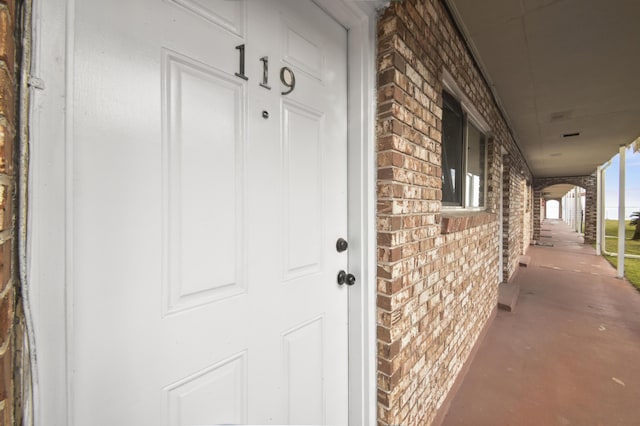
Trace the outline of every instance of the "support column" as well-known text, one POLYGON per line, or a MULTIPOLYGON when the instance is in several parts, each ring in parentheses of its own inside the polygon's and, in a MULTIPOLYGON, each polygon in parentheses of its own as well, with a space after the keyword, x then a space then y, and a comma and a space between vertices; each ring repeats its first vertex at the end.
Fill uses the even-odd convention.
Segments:
POLYGON ((558 202, 558 210, 559 208, 558 215, 558 219, 562 219, 563 217, 563 198, 561 198, 557 200, 558 202))
POLYGON ((624 278, 625 240, 625 191, 626 159, 625 155, 626 153, 626 146, 621 145, 619 151, 619 158, 620 162, 619 167, 619 190, 618 223, 618 261, 617 274, 618 278, 624 278))
POLYGON ((585 199, 584 212, 584 244, 591 244, 596 241, 597 231, 597 208, 598 204, 597 199, 598 193, 597 180, 597 176, 590 176, 584 180, 585 199))
POLYGON ((579 228, 580 224, 580 220, 579 216, 580 212, 579 203, 580 202, 579 197, 579 191, 578 187, 574 187, 574 225, 573 227, 576 232, 580 233, 580 229, 579 228))
POLYGON ((542 190, 534 190, 533 209, 534 214, 533 227, 533 241, 540 241, 541 221, 542 221, 541 216, 541 206, 542 190))
POLYGON ((602 252, 602 240, 601 236, 602 232, 601 226, 602 218, 602 167, 598 166, 596 173, 596 234, 596 255, 600 256, 602 252))
POLYGON ((600 175, 601 180, 600 185, 599 191, 600 199, 600 206, 601 214, 600 221, 597 225, 600 232, 600 246, 602 252, 606 252, 606 234, 605 230, 606 216, 606 169, 612 164, 611 160, 601 168, 600 175))
POLYGON ((571 189, 567 194, 567 220, 566 222, 569 227, 573 229, 575 216, 573 210, 574 206, 573 199, 573 192, 571 189))
POLYGON ((570 192, 567 195, 567 223, 572 229, 573 227, 574 216, 573 212, 572 191, 568 191, 570 192))

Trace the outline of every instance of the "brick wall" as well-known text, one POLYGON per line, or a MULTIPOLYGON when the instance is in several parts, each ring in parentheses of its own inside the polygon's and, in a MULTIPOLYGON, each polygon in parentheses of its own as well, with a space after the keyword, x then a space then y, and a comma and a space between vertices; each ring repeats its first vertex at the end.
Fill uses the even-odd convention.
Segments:
POLYGON ((533 233, 533 220, 532 201, 533 195, 531 183, 523 182, 524 204, 524 211, 522 217, 523 224, 522 222, 523 237, 521 242, 522 244, 522 248, 521 253, 525 254, 529 246, 532 239, 533 233))
POLYGON ((503 189, 503 205, 505 209, 503 215, 503 244, 504 250, 503 267, 503 281, 508 281, 518 266, 519 256, 524 253, 531 239, 529 228, 532 216, 531 208, 528 207, 527 176, 523 171, 523 165, 520 159, 511 155, 504 155, 503 189))
POLYGON ((20 379, 24 322, 20 300, 20 293, 17 281, 15 227, 16 184, 15 171, 15 144, 18 125, 17 119, 18 87, 18 67, 16 59, 19 53, 16 32, 17 9, 21 4, 13 0, 0 0, 0 424, 4 425, 21 424, 20 386, 16 386, 20 379))
POLYGON ((541 222, 545 219, 544 209, 540 207, 543 199, 543 190, 550 186, 558 184, 568 184, 580 187, 585 189, 585 207, 584 216, 585 224, 584 243, 589 244, 594 243, 596 239, 597 223, 597 179, 595 175, 587 176, 574 176, 564 177, 536 178, 534 181, 534 203, 536 206, 534 210, 533 237, 534 240, 539 240, 540 236, 541 222))
MULTIPOLYGON (((499 206, 502 184, 500 174, 503 149, 512 160, 505 185, 521 208, 508 217, 506 233, 518 235, 519 252, 526 234, 523 230, 523 195, 518 193, 524 180, 531 181, 531 175, 519 152, 488 88, 441 0, 406 0, 392 3, 381 16, 378 25, 378 111, 377 130, 378 168, 378 298, 377 302, 378 342, 378 425, 427 425, 432 422, 497 303, 497 289, 499 282, 499 206), (443 70, 447 71, 491 128, 491 136, 488 141, 487 208, 484 212, 454 214, 441 208, 441 175, 442 83, 443 70)), ((509 264, 514 261, 508 250, 505 256, 509 264)))

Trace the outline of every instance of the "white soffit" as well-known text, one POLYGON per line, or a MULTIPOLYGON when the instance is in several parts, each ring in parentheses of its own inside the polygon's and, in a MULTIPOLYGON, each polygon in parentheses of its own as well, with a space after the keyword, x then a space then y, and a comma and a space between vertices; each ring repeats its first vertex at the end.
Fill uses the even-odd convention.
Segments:
POLYGON ((557 184, 545 188, 542 190, 543 196, 546 200, 553 199, 557 199, 561 198, 565 195, 575 187, 574 185, 566 184, 557 184))
POLYGON ((535 177, 588 175, 618 152, 618 146, 629 144, 640 135, 640 7, 640 0, 446 0, 452 12, 498 97, 519 145, 535 177), (574 132, 577 136, 563 137, 574 132))

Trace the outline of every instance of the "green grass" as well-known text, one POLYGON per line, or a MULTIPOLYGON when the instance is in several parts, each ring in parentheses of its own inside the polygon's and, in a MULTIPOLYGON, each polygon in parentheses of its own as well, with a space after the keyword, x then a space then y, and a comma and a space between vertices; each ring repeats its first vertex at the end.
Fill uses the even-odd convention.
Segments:
MULTIPOLYGON (((617 252, 618 236, 618 222, 615 220, 605 220, 605 235, 612 238, 605 238, 605 247, 607 252, 617 252)), ((640 259, 635 259, 625 258, 625 277, 640 291, 640 259)), ((625 253, 629 254, 640 255, 640 241, 636 241, 630 240, 634 232, 634 227, 630 225, 628 220, 625 230, 625 253)), ((604 256, 613 266, 617 268, 617 256, 604 256)))

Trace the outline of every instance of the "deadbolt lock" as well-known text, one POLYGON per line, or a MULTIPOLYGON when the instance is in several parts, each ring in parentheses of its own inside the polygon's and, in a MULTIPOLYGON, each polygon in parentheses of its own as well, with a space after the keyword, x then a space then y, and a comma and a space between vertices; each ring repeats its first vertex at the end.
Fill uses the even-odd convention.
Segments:
POLYGON ((346 251, 348 247, 348 243, 345 239, 341 238, 339 238, 336 243, 336 248, 337 252, 342 252, 346 251))

